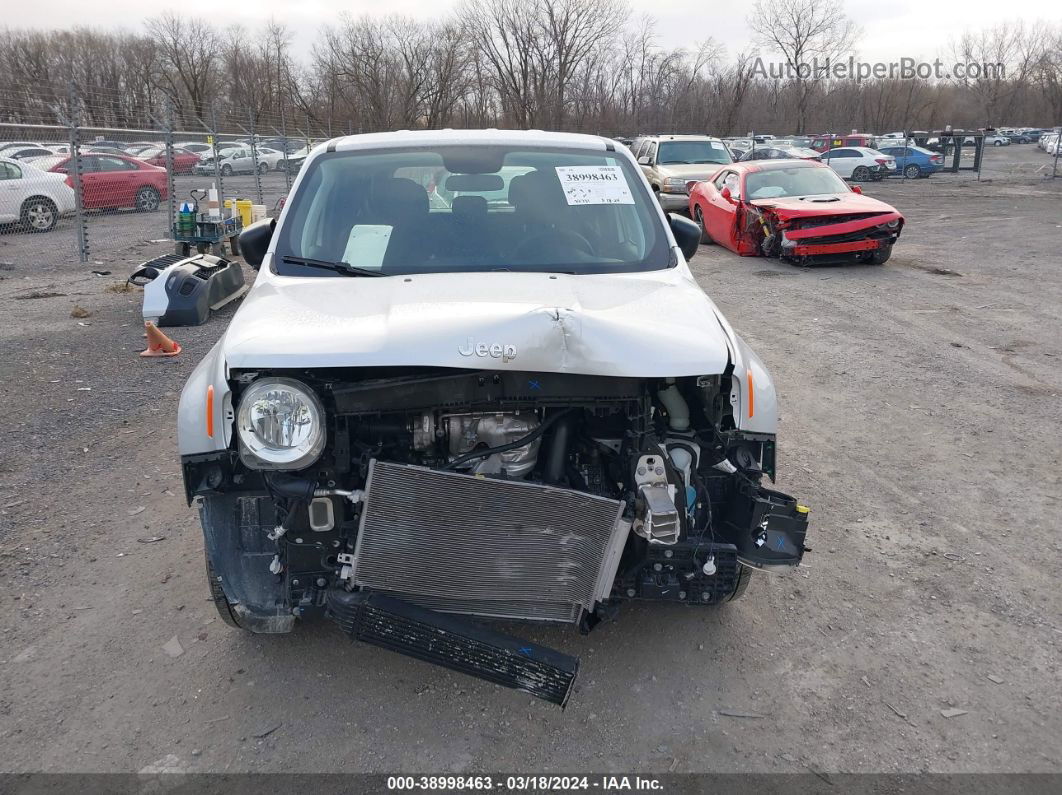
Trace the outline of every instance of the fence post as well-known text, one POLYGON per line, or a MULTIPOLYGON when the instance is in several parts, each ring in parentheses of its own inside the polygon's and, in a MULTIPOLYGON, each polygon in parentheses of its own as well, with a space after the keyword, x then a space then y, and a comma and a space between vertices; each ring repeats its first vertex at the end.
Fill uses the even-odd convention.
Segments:
POLYGON ((286 114, 284 101, 282 99, 281 104, 281 135, 283 143, 282 150, 283 148, 284 173, 285 177, 286 193, 290 191, 291 183, 291 178, 288 160, 288 154, 289 145, 286 127, 286 114))
POLYGON ((164 232, 167 239, 173 235, 173 227, 176 222, 177 209, 175 187, 174 134, 173 136, 174 116, 172 103, 167 99, 166 106, 166 113, 164 125, 168 196, 168 205, 169 211, 166 225, 164 232))
POLYGON ((211 107, 211 131, 210 138, 213 154, 214 161, 215 183, 217 187, 219 202, 223 208, 224 194, 223 181, 219 161, 218 138, 218 130, 216 108, 211 107))
POLYGON ((264 203, 261 173, 258 156, 256 127, 255 122, 255 114, 253 110, 249 110, 249 115, 251 143, 250 145, 251 149, 252 165, 254 170, 254 174, 257 202, 260 205, 264 203))
POLYGON ((89 236, 83 198, 83 164, 80 147, 79 113, 76 104, 75 85, 71 82, 68 89, 69 107, 69 117, 68 121, 70 132, 71 157, 67 172, 71 172, 75 197, 75 204, 76 224, 79 262, 87 263, 90 257, 89 236))
POLYGON ((1058 171, 1058 164, 1060 155, 1062 155, 1062 132, 1060 132, 1055 143, 1055 154, 1053 168, 1052 178, 1056 178, 1059 176, 1058 171))

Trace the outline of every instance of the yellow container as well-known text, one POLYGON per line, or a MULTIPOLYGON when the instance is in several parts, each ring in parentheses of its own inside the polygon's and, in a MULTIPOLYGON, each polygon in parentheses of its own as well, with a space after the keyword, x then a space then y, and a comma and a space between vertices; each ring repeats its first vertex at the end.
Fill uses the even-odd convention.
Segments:
POLYGON ((242 225, 245 227, 250 226, 252 222, 252 211, 253 202, 250 200, 237 199, 235 203, 238 212, 241 218, 242 225))

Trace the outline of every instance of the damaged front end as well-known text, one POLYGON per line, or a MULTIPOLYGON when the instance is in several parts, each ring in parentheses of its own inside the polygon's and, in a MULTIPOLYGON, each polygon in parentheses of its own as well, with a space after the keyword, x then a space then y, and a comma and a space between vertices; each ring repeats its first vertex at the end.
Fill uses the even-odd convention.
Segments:
POLYGON ((471 625, 466 617, 566 624, 587 631, 631 599, 701 606, 722 604, 741 595, 753 569, 796 567, 803 555, 808 511, 792 498, 761 485, 775 474, 775 435, 740 428, 738 418, 753 415, 753 372, 732 372, 670 379, 440 368, 343 368, 309 371, 234 371, 229 374, 235 430, 230 450, 183 457, 187 497, 200 500, 211 585, 222 616, 231 623, 258 632, 289 632, 296 618, 328 614, 356 638, 564 703, 575 679, 574 659, 471 625))
POLYGON ((744 241, 751 253, 784 259, 798 265, 823 264, 862 261, 883 263, 903 229, 903 217, 897 212, 848 212, 833 214, 803 214, 760 202, 749 204, 745 209, 742 226, 744 241))

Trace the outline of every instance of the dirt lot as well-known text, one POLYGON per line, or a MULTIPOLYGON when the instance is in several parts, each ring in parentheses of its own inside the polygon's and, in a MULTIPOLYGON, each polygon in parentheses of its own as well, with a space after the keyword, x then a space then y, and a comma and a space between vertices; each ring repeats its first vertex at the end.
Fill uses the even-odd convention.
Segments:
MULTIPOLYGON (((210 771, 792 771, 1062 771, 1062 593, 1062 548, 1057 517, 1062 507, 1062 293, 1062 185, 997 180, 986 184, 936 177, 927 181, 871 185, 866 192, 894 202, 908 217, 907 229, 889 265, 804 270, 706 247, 693 263, 701 283, 771 368, 782 402, 779 486, 812 506, 811 554, 794 574, 756 578, 745 599, 721 611, 634 607, 585 638, 562 630, 532 630, 530 637, 582 657, 580 684, 567 710, 369 647, 353 647, 327 623, 283 637, 252 637, 225 628, 207 599, 197 518, 182 499, 174 432, 176 398, 186 376, 224 328, 232 309, 201 328, 175 331, 185 352, 174 360, 140 360, 139 294, 110 292, 117 278, 93 276, 85 266, 40 269, 19 263, 0 271, 0 415, 7 435, 0 463, 0 768, 8 770, 139 770, 147 766, 210 771), (75 304, 92 315, 72 319, 75 304)), ((115 253, 115 274, 144 249, 115 253)))

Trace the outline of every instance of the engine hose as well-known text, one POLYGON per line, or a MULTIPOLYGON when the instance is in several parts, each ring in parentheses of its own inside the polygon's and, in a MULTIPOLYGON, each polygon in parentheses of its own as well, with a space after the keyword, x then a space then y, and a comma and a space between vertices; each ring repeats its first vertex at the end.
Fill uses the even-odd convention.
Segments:
POLYGON ((544 475, 544 481, 560 486, 563 483, 567 468, 566 466, 570 441, 574 424, 571 417, 567 417, 557 425, 550 443, 544 475))
POLYGON ((560 419, 576 409, 568 408, 551 415, 534 430, 522 438, 507 444, 491 448, 486 448, 475 450, 460 457, 441 468, 444 470, 451 470, 469 461, 484 458, 494 454, 506 452, 526 446, 541 436, 560 419))

